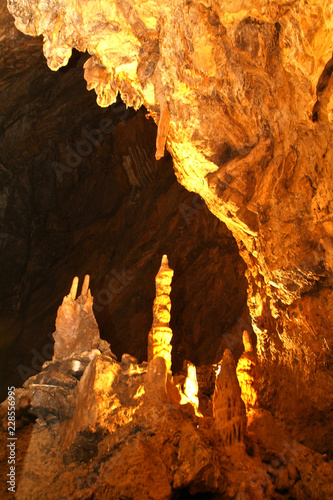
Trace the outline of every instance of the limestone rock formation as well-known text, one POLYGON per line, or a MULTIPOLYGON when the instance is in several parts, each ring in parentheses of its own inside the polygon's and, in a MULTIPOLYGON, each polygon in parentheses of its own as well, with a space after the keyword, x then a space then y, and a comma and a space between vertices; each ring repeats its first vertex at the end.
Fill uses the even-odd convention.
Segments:
POLYGON ((169 325, 171 316, 170 314, 171 306, 170 294, 171 290, 171 283, 173 275, 173 271, 169 268, 167 256, 165 254, 162 258, 161 266, 155 279, 156 285, 156 297, 154 301, 153 312, 153 324, 148 336, 148 362, 149 362, 158 357, 164 358, 167 370, 171 370, 171 348, 172 331, 169 325))
MULTIPOLYGON (((139 366, 135 358, 127 359, 123 358, 121 364, 106 354, 95 356, 88 366, 78 384, 75 393, 75 409, 70 419, 63 423, 61 432, 64 449, 70 454, 75 454, 77 449, 93 446, 99 435, 110 434, 117 432, 117 428, 128 423, 142 402, 142 398, 144 394, 143 381, 147 369, 146 365, 139 366), (123 418, 119 417, 122 412, 123 418)), ((90 450, 85 450, 88 455, 90 450)))
POLYGON ((53 335, 55 341, 54 350, 54 359, 57 360, 97 348, 100 341, 99 331, 92 308, 93 304, 93 299, 89 287, 90 276, 86 275, 82 287, 81 293, 76 299, 78 284, 78 277, 74 278, 69 295, 64 297, 62 305, 59 307, 56 320, 56 330, 53 335))
POLYGON ((156 295, 153 307, 153 324, 148 336, 148 368, 145 383, 145 391, 148 398, 155 398, 162 401, 167 401, 180 402, 181 396, 173 381, 171 369, 172 362, 171 357, 172 345, 171 347, 172 331, 169 326, 171 315, 170 316, 171 304, 170 296, 171 288, 171 283, 174 271, 169 268, 167 256, 163 255, 161 265, 155 279, 156 287, 156 295))
POLYGON ((188 190, 198 192, 213 213, 232 230, 248 268, 249 295, 248 302, 258 341, 258 357, 262 367, 260 381, 266 404, 287 419, 296 432, 307 433, 296 408, 310 417, 319 408, 324 428, 333 405, 332 348, 333 317, 331 308, 333 267, 332 176, 332 82, 333 20, 331 3, 318 0, 289 2, 230 1, 221 3, 214 0, 189 2, 141 1, 100 3, 96 1, 81 4, 59 0, 52 2, 7 0, 18 29, 32 36, 43 35, 45 56, 51 69, 55 70, 68 63, 73 47, 90 53, 92 59, 86 63, 86 76, 89 88, 95 88, 100 106, 110 105, 118 89, 128 104, 144 104, 159 125, 156 158, 162 156, 165 142, 173 158, 177 178, 188 190), (284 406, 285 396, 293 391, 297 380, 303 387, 293 395, 299 400, 293 411, 284 406), (273 376, 280 389, 274 403, 269 382, 273 376))
POLYGON ((213 397, 213 413, 215 420, 215 424, 225 445, 230 446, 242 442, 243 440, 246 424, 246 416, 244 403, 241 397, 241 392, 236 374, 236 367, 234 359, 230 350, 226 349, 219 365, 219 371, 216 380, 215 389, 213 397))
POLYGON ((241 391, 241 396, 247 411, 252 408, 256 407, 258 404, 258 380, 257 357, 252 345, 250 336, 246 329, 243 333, 244 352, 238 360, 236 372, 241 391))
MULTIPOLYGON (((78 285, 78 277, 74 278, 69 295, 65 296, 57 314, 56 323, 54 354, 52 361, 45 362, 40 373, 27 379, 24 384, 24 389, 18 393, 17 404, 24 418, 30 417, 43 419, 48 422, 56 420, 61 421, 72 417, 77 404, 77 384, 88 366, 92 365, 93 360, 102 353, 114 362, 115 358, 107 341, 100 340, 99 331, 92 309, 93 298, 89 288, 89 276, 87 275, 84 280, 80 297, 76 298, 78 285)), ((92 410, 89 409, 89 427, 93 426, 92 410)), ((85 405, 85 409, 93 407, 93 403, 89 400, 89 405, 85 405)), ((81 414, 81 425, 84 426, 85 421, 81 414)), ((79 388, 85 383, 81 381, 79 388)), ((89 385, 95 385, 91 380, 89 385)), ((88 397, 86 392, 84 397, 88 397)))
POLYGON ((187 362, 187 375, 185 380, 183 389, 184 395, 187 400, 191 402, 197 413, 199 406, 199 402, 198 393, 199 391, 195 365, 191 362, 187 362))

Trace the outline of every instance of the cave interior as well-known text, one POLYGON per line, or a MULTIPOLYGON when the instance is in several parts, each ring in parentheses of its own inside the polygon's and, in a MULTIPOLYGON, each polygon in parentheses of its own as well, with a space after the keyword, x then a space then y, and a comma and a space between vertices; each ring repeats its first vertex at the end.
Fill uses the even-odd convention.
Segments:
POLYGON ((109 6, 70 1, 67 5, 17 0, 0 1, 0 266, 1 454, 1 497, 15 493, 17 499, 75 498, 86 499, 283 499, 333 499, 333 200, 333 57, 333 22, 320 2, 313 1, 312 9, 297 0, 297 8, 279 1, 259 12, 250 0, 242 10, 236 1, 230 2, 230 11, 219 2, 174 2, 174 12, 166 2, 109 2, 109 6), (15 388, 16 449, 13 473, 7 482, 10 453, 7 448, 10 387, 15 388))

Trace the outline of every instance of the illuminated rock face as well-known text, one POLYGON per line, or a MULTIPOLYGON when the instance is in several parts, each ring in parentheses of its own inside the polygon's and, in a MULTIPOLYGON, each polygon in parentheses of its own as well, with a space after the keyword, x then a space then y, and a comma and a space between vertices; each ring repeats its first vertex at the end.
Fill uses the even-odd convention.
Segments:
POLYGON ((184 396, 189 400, 197 411, 199 407, 198 390, 198 383, 196 373, 196 368, 193 363, 187 362, 187 374, 184 385, 184 396))
POLYGON ((165 144, 172 155, 177 176, 181 183, 204 198, 211 211, 232 230, 248 268, 248 302, 258 341, 258 355, 261 366, 261 390, 266 404, 289 419, 293 427, 316 409, 324 419, 333 406, 332 351, 333 314, 332 309, 333 234, 332 203, 333 179, 330 171, 333 159, 332 138, 332 82, 333 18, 331 2, 260 2, 256 0, 223 2, 140 1, 100 3, 96 0, 88 3, 9 0, 7 5, 15 18, 18 29, 33 36, 44 34, 44 55, 51 69, 56 70, 67 63, 73 46, 92 55, 85 65, 85 76, 89 89, 95 88, 100 106, 110 106, 119 90, 125 102, 136 107, 144 103, 159 127, 157 138, 157 158, 161 157, 165 144), (292 398, 298 400, 293 410, 284 396, 298 387, 292 398), (268 379, 281 387, 272 400, 268 379))

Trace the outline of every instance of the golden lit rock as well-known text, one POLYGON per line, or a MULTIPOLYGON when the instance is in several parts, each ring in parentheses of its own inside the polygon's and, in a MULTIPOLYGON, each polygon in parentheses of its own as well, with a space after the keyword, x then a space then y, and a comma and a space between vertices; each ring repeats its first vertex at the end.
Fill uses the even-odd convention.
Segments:
POLYGON ((169 268, 167 256, 165 254, 162 259, 161 266, 155 280, 156 284, 156 297, 154 301, 153 312, 153 321, 152 328, 148 336, 148 363, 157 357, 162 357, 165 361, 167 370, 171 371, 171 348, 172 331, 169 326, 171 305, 170 295, 171 289, 171 283, 173 275, 173 271, 169 268))
POLYGON ((85 371, 77 387, 76 404, 75 410, 72 418, 63 425, 63 443, 65 448, 69 448, 80 433, 89 432, 94 433, 101 428, 107 428, 111 423, 109 418, 110 408, 114 409, 120 406, 119 398, 113 389, 114 382, 121 369, 119 364, 104 358, 100 356, 96 356, 88 366, 85 371))
POLYGON ((248 411, 258 405, 258 380, 257 361, 257 357, 252 345, 250 336, 248 332, 244 329, 243 336, 244 351, 238 362, 236 371, 238 380, 241 390, 241 397, 245 404, 246 410, 248 411))
MULTIPOLYGON (((250 409, 247 429, 245 410, 237 380, 235 363, 231 351, 225 350, 215 382, 213 401, 213 417, 201 417, 198 411, 198 388, 195 365, 188 362, 182 401, 163 356, 156 356, 150 362, 139 365, 133 356, 124 353, 119 364, 107 347, 103 353, 96 349, 88 352, 55 359, 43 365, 42 372, 26 381, 23 388, 14 390, 18 401, 16 410, 18 443, 17 458, 20 473, 17 477, 17 498, 48 498, 51 494, 51 498, 107 498, 116 500, 120 498, 168 500, 177 493, 200 497, 208 495, 220 498, 276 498, 287 492, 294 498, 303 498, 304 490, 310 498, 331 498, 333 491, 331 482, 333 462, 291 439, 286 431, 267 410, 250 409), (251 447, 251 454, 242 443, 245 432, 247 445, 251 447), (76 364, 83 365, 79 374, 76 364), (39 417, 33 423, 29 416, 39 417)), ((8 399, 0 407, 0 441, 5 451, 8 444, 8 399)), ((249 335, 244 333, 245 355, 254 354, 249 335)), ((68 299, 76 301, 78 279, 74 279, 68 299)), ((89 296, 89 278, 86 277, 80 297, 89 296)), ((0 464, 8 466, 8 455, 2 452, 0 464)))
POLYGON ((189 402, 193 407, 197 416, 202 416, 199 410, 199 402, 198 393, 199 391, 195 365, 191 362, 187 362, 187 375, 184 384, 183 389, 183 393, 181 393, 181 404, 185 404, 189 402))
POLYGON ((161 159, 164 155, 165 150, 165 146, 170 125, 170 114, 166 103, 163 108, 161 108, 160 116, 158 124, 158 127, 156 143, 156 154, 155 156, 157 160, 161 159))
MULTIPOLYGON (((83 417, 77 408, 75 420, 79 430, 72 461, 76 482, 57 448, 56 465, 48 455, 59 434, 58 418, 70 418, 73 402, 72 389, 55 391, 47 382, 73 384, 73 379, 59 375, 58 369, 72 370, 80 362, 73 358, 67 366, 62 365, 72 353, 94 349, 99 335, 91 309, 92 302, 87 281, 77 300, 77 278, 59 310, 55 335, 55 361, 61 364, 47 376, 43 373, 35 398, 26 399, 39 408, 38 418, 45 419, 34 424, 41 437, 32 442, 33 451, 21 481, 19 498, 46 498, 51 483, 54 497, 121 498, 172 498, 174 485, 186 494, 206 493, 229 498, 278 497, 285 494, 293 498, 314 497, 332 498, 332 463, 294 441, 332 443, 333 378, 332 373, 333 332, 332 285, 333 261, 333 181, 332 84, 333 18, 332 1, 276 1, 250 0, 173 2, 140 0, 97 2, 7 0, 18 29, 32 36, 43 36, 45 57, 52 71, 68 63, 73 47, 92 56, 84 66, 88 89, 95 89, 99 106, 110 106, 119 92, 128 107, 144 105, 157 124, 156 159, 162 158, 166 147, 172 156, 177 179, 189 190, 200 194, 211 211, 232 230, 247 267, 248 303, 257 340, 258 362, 245 334, 244 350, 237 367, 238 383, 231 353, 225 350, 213 398, 214 421, 225 445, 240 443, 246 425, 243 398, 251 416, 257 456, 242 455, 240 464, 227 462, 218 444, 206 450, 213 436, 209 428, 203 437, 193 421, 184 423, 181 406, 167 404, 179 398, 172 385, 171 358, 170 300, 168 291, 157 300, 148 348, 149 367, 145 383, 146 395, 163 403, 133 423, 135 404, 127 406, 125 400, 133 386, 133 400, 138 402, 143 394, 141 371, 134 367, 113 378, 108 360, 91 362, 80 382, 80 405, 86 412, 83 417), (266 439, 274 419, 257 411, 256 366, 261 395, 277 417, 285 421, 294 434, 292 440, 276 428, 271 439, 266 439), (101 427, 107 436, 80 426, 81 420, 89 424, 90 412, 109 424, 101 427), (82 457, 86 452, 96 454, 92 462, 82 457), (52 399, 59 408, 46 413, 52 399), (35 477, 45 477, 46 489, 35 477), (90 470, 96 465, 102 465, 98 474, 90 470), (153 415, 158 423, 154 428, 149 418, 153 415), (141 482, 138 489, 132 472, 141 482), (96 404, 94 390, 101 396, 96 404), (114 392, 120 377, 120 390, 114 392)), ((189 376, 188 394, 195 399, 194 373, 189 376)))
POLYGON ((167 256, 165 254, 162 258, 161 265, 155 279, 156 289, 156 295, 153 307, 153 324, 148 336, 148 368, 145 383, 145 392, 148 400, 157 400, 167 402, 180 403, 181 398, 180 392, 174 383, 171 370, 171 352, 172 348, 171 343, 172 335, 172 331, 169 326, 171 306, 170 294, 173 275, 173 271, 169 267, 167 256))

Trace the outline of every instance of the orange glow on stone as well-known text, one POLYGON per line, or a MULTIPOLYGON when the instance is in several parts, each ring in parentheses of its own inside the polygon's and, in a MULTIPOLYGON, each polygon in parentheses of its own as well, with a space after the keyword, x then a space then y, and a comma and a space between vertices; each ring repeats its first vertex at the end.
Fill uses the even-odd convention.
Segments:
POLYGON ((243 333, 244 352, 239 359, 236 372, 241 391, 241 396, 244 402, 247 411, 252 408, 257 406, 258 402, 257 387, 257 357, 252 345, 249 333, 245 330, 243 333))
POLYGON ((181 395, 181 404, 185 404, 190 403, 193 407, 197 416, 202 416, 198 409, 199 408, 198 389, 199 391, 196 373, 196 368, 194 364, 188 362, 187 367, 187 376, 184 385, 183 393, 181 395))

